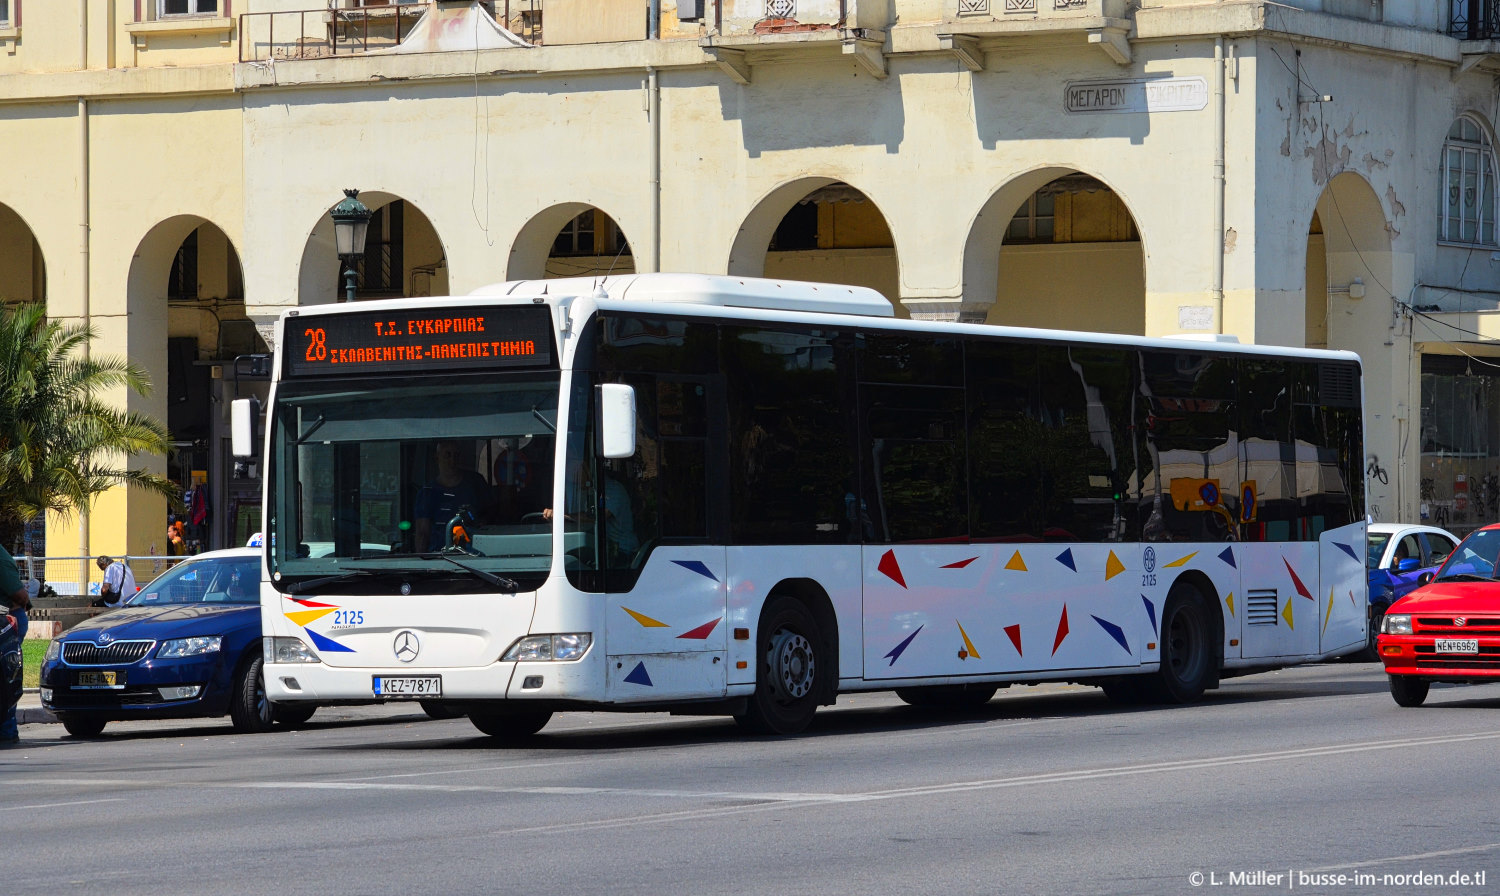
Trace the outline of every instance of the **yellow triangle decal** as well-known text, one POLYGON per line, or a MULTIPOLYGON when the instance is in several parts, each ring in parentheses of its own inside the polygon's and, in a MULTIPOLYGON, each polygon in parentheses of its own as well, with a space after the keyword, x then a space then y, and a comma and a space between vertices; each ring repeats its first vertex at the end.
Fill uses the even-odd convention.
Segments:
POLYGON ((1125 571, 1125 567, 1111 549, 1107 560, 1105 577, 1106 581, 1125 571))
POLYGON ((1011 559, 1005 566, 1007 570, 1028 571, 1020 553, 1016 551, 1011 559))
POLYGON ((977 659, 981 658, 963 627, 961 623, 957 623, 965 646, 965 649, 969 657, 977 659))
POLYGON ((1289 628, 1294 630, 1293 611, 1292 601, 1289 599, 1282 613, 1282 617, 1286 622, 1289 628))
POLYGON ((283 614, 297 625, 305 627, 307 624, 329 614, 334 612, 338 608, 331 607, 314 609, 287 613, 283 614))
POLYGON ((1331 618, 1331 613, 1333 608, 1335 592, 1331 587, 1327 612, 1325 615, 1325 621, 1323 629, 1325 633, 1331 618))
POLYGON ((1227 596, 1226 601, 1232 617, 1235 617, 1234 599, 1231 591, 1227 596))
POLYGON ((667 627, 667 624, 641 614, 622 606, 622 609, 644 627, 667 627))
POLYGON ((1198 552, 1194 552, 1186 556, 1170 563, 1165 564, 1164 568, 1171 568, 1182 567, 1193 559, 1198 552))

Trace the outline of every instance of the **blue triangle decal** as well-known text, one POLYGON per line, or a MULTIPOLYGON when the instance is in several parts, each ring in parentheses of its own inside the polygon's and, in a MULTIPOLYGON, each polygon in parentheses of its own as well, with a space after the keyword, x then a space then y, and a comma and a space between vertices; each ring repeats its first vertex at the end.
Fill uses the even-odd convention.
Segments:
POLYGON ((638 662, 637 666, 623 679, 625 682, 650 687, 654 686, 647 672, 643 662, 638 662))
POLYGON ((1118 626, 1099 617, 1093 616, 1095 620, 1114 640, 1118 642, 1127 653, 1131 652, 1123 630, 1118 626))
POLYGON ((1232 567, 1237 568, 1237 566, 1232 549, 1233 548, 1227 548, 1217 556, 1232 567))
POLYGON ((1141 596, 1151 623, 1154 637, 1159 635, 1156 616, 1153 603, 1143 594, 1141 596))
POLYGON ((1351 546, 1342 543, 1334 542, 1333 544, 1342 550, 1357 562, 1361 562, 1361 558, 1359 557, 1351 546))
POLYGON ((1070 549, 1066 549, 1054 559, 1066 566, 1072 571, 1077 572, 1076 566, 1070 549))
POLYGON ((891 651, 883 657, 890 660, 889 666, 893 666, 896 660, 899 659, 903 652, 920 632, 925 624, 924 624, 902 641, 891 651))
POLYGON ((681 567, 706 577, 717 582, 717 579, 704 563, 694 560, 687 561, 679 560, 671 561, 681 567))
POLYGON ((353 649, 341 644, 310 629, 304 628, 307 633, 313 642, 316 649, 326 652, 355 652, 353 649))

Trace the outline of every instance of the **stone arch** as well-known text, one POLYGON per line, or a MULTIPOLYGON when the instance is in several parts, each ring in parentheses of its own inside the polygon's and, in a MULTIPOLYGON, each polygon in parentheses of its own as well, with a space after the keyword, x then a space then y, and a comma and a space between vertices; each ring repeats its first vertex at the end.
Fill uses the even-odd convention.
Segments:
MULTIPOLYGON (((431 220, 417 205, 396 194, 377 190, 361 191, 357 197, 372 213, 365 254, 358 263, 356 298, 422 297, 448 294, 450 281, 447 249, 431 220)), ((329 214, 338 200, 333 200, 310 226, 298 272, 298 305, 314 305, 344 300, 343 268, 335 249, 333 221, 329 214)))
MULTIPOLYGON (((1134 335, 1147 334, 1145 240, 1130 209, 1129 201, 1107 180, 1072 167, 1046 166, 1021 173, 995 190, 975 216, 964 245, 962 306, 946 309, 949 316, 1001 325, 1055 327, 1060 320, 1074 328, 1134 335), (1038 211, 1050 203, 1053 210, 1048 216, 1038 211), (1040 227, 1050 217, 1051 230, 1040 227)), ((942 310, 945 303, 935 302, 935 309, 942 310)))
POLYGON ((508 280, 537 279, 635 273, 636 267, 630 242, 618 220, 599 207, 583 202, 564 202, 543 209, 527 221, 512 244, 506 275, 508 280))
POLYGON ((44 302, 47 294, 45 260, 39 243, 33 230, 17 212, 0 202, 0 302, 44 302))
POLYGON ((832 176, 803 177, 778 186, 763 197, 743 220, 733 242, 725 272, 732 275, 829 282, 871 287, 891 301, 898 314, 906 317, 906 310, 899 302, 900 280, 899 257, 891 228, 882 210, 867 193, 832 176))

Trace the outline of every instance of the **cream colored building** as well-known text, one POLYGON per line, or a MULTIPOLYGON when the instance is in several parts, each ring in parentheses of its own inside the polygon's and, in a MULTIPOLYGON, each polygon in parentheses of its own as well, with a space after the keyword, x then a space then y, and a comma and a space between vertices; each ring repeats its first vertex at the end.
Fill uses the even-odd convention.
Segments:
MULTIPOLYGON (((208 499, 203 546, 234 544, 255 526, 256 481, 235 478, 222 433, 227 400, 264 388, 253 361, 281 309, 343 298, 328 212, 349 186, 375 211, 358 296, 459 294, 504 278, 673 269, 839 281, 877 287, 903 315, 1145 334, 1232 334, 1246 342, 1353 349, 1365 359, 1371 511, 1380 520, 1436 519, 1458 529, 1500 516, 1500 379, 1500 245, 1496 232, 1494 134, 1500 66, 1500 0, 649 0, 497 0, 480 4, 289 0, 0 0, 0 136, 9 168, 0 182, 0 298, 45 301, 57 319, 88 319, 101 335, 95 351, 126 353, 152 372, 154 395, 120 399, 170 421, 180 447, 164 470, 208 499)), ((52 521, 49 555, 161 552, 166 515, 161 499, 123 490, 100 499, 87 523, 52 521)))

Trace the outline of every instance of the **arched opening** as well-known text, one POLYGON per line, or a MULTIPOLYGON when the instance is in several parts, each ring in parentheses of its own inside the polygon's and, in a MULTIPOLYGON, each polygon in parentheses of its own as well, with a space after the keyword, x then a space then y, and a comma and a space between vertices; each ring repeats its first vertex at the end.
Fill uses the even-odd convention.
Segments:
POLYGON ((201 550, 241 544, 259 525, 259 483, 236 473, 228 447, 227 410, 230 401, 256 393, 249 366, 240 359, 268 356, 269 350, 245 312, 242 264, 236 249, 222 228, 197 216, 179 216, 154 226, 138 247, 128 280, 129 327, 125 335, 131 358, 146 368, 154 388, 142 409, 166 422, 173 444, 163 472, 180 487, 185 507, 180 514, 166 516, 159 500, 136 492, 128 495, 130 525, 144 532, 145 550, 167 553, 166 526, 180 519, 188 549, 201 550))
POLYGON ((873 288, 892 302, 899 317, 908 315, 899 302, 899 260, 890 228, 881 210, 864 192, 842 181, 826 178, 807 178, 781 186, 763 199, 743 222, 731 252, 728 274, 835 283, 873 288))
MULTIPOLYGON (((355 299, 441 296, 449 293, 449 270, 444 246, 431 221, 415 204, 387 192, 360 192, 357 198, 371 210, 364 253, 355 261, 355 299)), ((303 305, 345 301, 346 292, 345 267, 336 253, 333 223, 327 212, 337 203, 331 203, 311 228, 300 267, 298 303, 303 305)))
POLYGON ((1027 173, 998 190, 977 217, 965 250, 965 294, 975 302, 994 297, 983 321, 998 325, 1070 328, 1131 335, 1147 334, 1144 252, 1140 232, 1123 198, 1108 184, 1089 174, 1067 169, 1048 168, 1027 173))
POLYGON ((563 203, 543 210, 526 223, 512 248, 507 278, 512 279, 545 279, 630 274, 636 271, 631 245, 622 227, 602 209, 583 203, 563 203))
POLYGON ((0 204, 0 302, 15 303, 33 303, 46 301, 46 270, 41 248, 32 230, 16 212, 7 206, 0 204))

